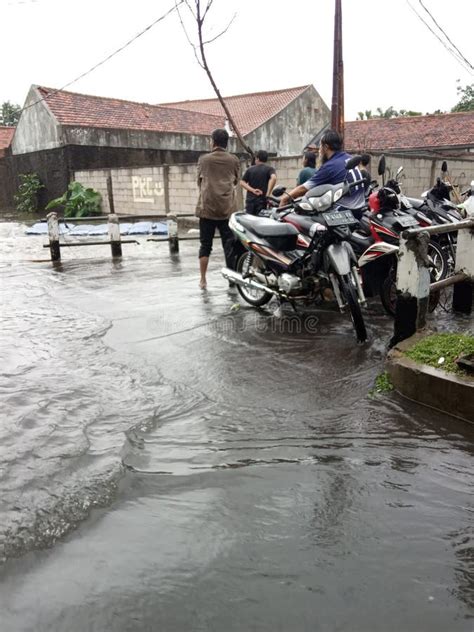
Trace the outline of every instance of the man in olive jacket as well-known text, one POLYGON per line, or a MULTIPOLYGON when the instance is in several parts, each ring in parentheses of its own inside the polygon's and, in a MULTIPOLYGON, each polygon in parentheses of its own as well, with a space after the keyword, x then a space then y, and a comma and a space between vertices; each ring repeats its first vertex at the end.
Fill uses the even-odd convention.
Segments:
POLYGON ((199 190, 199 198, 196 209, 196 216, 199 217, 200 241, 199 259, 200 263, 200 289, 206 289, 207 285, 206 275, 216 227, 219 231, 224 251, 227 266, 231 266, 231 259, 234 237, 228 225, 228 220, 231 214, 236 211, 236 187, 240 177, 240 164, 238 158, 227 151, 229 135, 225 129, 217 129, 212 132, 212 148, 211 152, 200 157, 197 166, 197 179, 199 190))

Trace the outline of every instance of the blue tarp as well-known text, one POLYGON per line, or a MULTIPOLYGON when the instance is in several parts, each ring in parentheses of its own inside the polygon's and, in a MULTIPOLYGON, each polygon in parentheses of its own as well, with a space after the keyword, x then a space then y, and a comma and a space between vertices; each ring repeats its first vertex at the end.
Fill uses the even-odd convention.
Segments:
MULTIPOLYGON (((120 231, 121 235, 141 235, 139 234, 167 235, 167 224, 163 222, 142 221, 133 223, 128 222, 120 223, 120 231)), ((108 224, 85 224, 59 223, 60 234, 71 236, 99 236, 108 235, 108 224)), ((29 235, 47 235, 47 222, 38 222, 24 231, 29 235)))

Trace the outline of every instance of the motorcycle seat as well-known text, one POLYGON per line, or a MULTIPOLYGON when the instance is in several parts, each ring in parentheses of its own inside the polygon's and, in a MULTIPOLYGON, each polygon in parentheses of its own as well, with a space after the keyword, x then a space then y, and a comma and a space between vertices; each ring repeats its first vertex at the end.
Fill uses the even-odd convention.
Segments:
POLYGON ((274 220, 260 217, 245 213, 238 213, 238 221, 243 227, 248 229, 257 235, 265 238, 270 237, 279 237, 297 235, 298 231, 295 227, 288 223, 278 222, 274 220))

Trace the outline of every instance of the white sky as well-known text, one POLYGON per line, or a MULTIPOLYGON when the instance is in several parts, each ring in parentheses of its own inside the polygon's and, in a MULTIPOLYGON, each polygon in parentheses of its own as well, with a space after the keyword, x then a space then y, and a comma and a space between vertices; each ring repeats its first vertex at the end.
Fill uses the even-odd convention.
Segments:
MULTIPOLYGON (((342 0, 346 120, 355 120, 358 112, 379 107, 416 110, 425 113, 436 109, 449 110, 459 100, 456 92, 457 78, 463 86, 474 82, 474 77, 463 68, 414 14, 405 0, 342 0)), ((172 6, 172 0, 0 0, 1 29, 0 34, 0 103, 8 100, 22 105, 31 83, 60 88, 117 49, 172 6)), ((235 12, 236 17, 228 32, 207 48, 208 62, 223 96, 313 84, 329 106, 331 102, 334 0, 215 0, 208 18, 208 34, 221 31, 235 12)), ((172 14, 103 66, 67 89, 78 92, 155 103, 215 96, 205 73, 199 68, 176 15, 172 14)), ((469 0, 421 0, 470 63, 474 65, 474 2, 469 0)), ((429 20, 418 0, 409 0, 419 13, 429 20)))

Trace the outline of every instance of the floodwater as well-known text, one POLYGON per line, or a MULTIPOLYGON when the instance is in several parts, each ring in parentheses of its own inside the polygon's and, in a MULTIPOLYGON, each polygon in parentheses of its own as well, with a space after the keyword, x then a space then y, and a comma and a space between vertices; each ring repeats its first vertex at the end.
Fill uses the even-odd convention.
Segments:
MULTIPOLYGON (((218 270, 223 261, 217 242, 206 294, 199 291, 195 241, 182 242, 180 257, 170 257, 167 245, 140 240, 140 245, 124 245, 123 261, 112 262, 108 246, 63 249, 63 264, 52 267, 41 237, 26 237, 21 223, 0 223, 1 330, 0 517, 0 632, 277 631, 466 631, 474 628, 473 473, 474 430, 468 425, 390 394, 369 396, 375 378, 382 370, 391 323, 374 304, 366 314, 371 341, 357 346, 348 317, 326 309, 296 317, 289 311, 281 320, 273 314, 274 305, 259 311, 245 306, 227 290, 218 270)), ((444 327, 450 317, 440 313, 432 323, 444 327)), ((464 330, 473 323, 457 318, 454 326, 464 330)))

